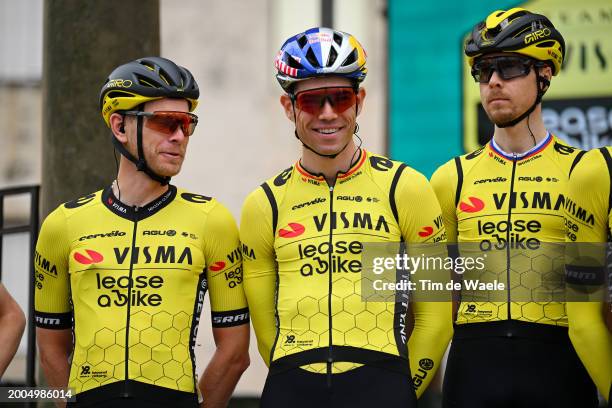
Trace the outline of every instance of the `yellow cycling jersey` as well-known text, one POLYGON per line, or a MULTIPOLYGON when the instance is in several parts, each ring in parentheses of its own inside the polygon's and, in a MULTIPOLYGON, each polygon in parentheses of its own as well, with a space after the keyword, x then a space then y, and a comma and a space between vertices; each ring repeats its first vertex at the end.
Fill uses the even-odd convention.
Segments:
POLYGON ((407 372, 409 359, 418 394, 425 388, 439 364, 451 334, 451 312, 449 303, 417 302, 410 305, 415 319, 413 332, 409 338, 407 316, 408 302, 366 302, 361 298, 362 254, 365 243, 398 242, 443 242, 445 235, 439 205, 427 180, 421 174, 401 163, 361 150, 350 170, 337 175, 335 186, 329 186, 322 175, 313 174, 302 167, 299 162, 263 184, 248 196, 243 207, 240 231, 244 260, 244 285, 261 355, 272 371, 299 366, 329 374, 350 369, 360 364, 376 364, 407 372))
POLYGON ((491 141, 476 151, 456 158, 438 168, 431 180, 441 205, 449 243, 457 243, 461 255, 483 256, 486 260, 485 271, 468 271, 461 277, 464 282, 471 282, 476 279, 495 285, 493 290, 468 288, 463 284, 460 293, 460 302, 456 320, 456 324, 512 320, 563 326, 568 326, 564 299, 563 247, 560 243, 565 241, 564 212, 568 177, 572 166, 579 161, 582 152, 549 135, 525 155, 508 156, 491 141))
MULTIPOLYGON (((605 247, 601 245, 593 245, 589 243, 612 243, 612 147, 609 146, 587 152, 571 173, 567 196, 566 216, 568 249, 567 253, 566 278, 570 289, 578 292, 597 293, 603 288, 607 297, 599 301, 583 302, 568 300, 567 307, 570 337, 577 353, 603 396, 609 398, 612 379, 612 340, 611 327, 606 326, 605 318, 610 319, 612 298, 612 259, 605 260, 605 247)), ((608 257, 612 257, 612 252, 608 246, 608 257)))
POLYGON ((242 285, 242 266, 237 227, 229 211, 213 198, 191 193, 169 186, 168 191, 156 200, 140 208, 126 206, 116 198, 109 188, 61 205, 45 219, 39 236, 34 259, 36 279, 35 306, 36 325, 43 329, 73 329, 73 352, 68 386, 73 388, 81 400, 144 395, 170 401, 198 394, 194 351, 198 325, 206 291, 210 293, 213 327, 229 327, 248 323, 249 317, 242 285))

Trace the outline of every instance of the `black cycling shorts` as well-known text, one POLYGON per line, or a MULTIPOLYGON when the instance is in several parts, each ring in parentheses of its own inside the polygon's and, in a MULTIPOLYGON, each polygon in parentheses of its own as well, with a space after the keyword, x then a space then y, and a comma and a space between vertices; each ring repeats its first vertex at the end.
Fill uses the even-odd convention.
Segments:
POLYGON ((340 407, 363 408, 379 407, 392 408, 411 408, 416 407, 416 398, 410 375, 371 366, 362 366, 343 373, 327 375, 310 372, 299 368, 295 368, 268 375, 261 398, 261 408, 268 408, 336 408, 340 407))
POLYGON ((444 381, 443 408, 596 408, 598 404, 596 388, 578 357, 569 339, 566 328, 537 324, 512 321, 456 325, 450 351, 444 381))

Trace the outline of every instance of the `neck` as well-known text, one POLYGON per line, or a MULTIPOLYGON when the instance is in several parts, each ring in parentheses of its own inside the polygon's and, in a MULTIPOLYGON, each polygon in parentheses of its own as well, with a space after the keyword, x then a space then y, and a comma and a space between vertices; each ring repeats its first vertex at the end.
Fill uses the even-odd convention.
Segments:
POLYGON ((313 173, 319 173, 323 175, 330 186, 335 184, 337 173, 346 171, 350 168, 352 160, 358 155, 356 146, 353 139, 351 140, 344 150, 339 155, 334 158, 330 158, 322 157, 302 146, 302 154, 301 163, 304 168, 313 173))
POLYGON ((501 149, 508 153, 516 153, 520 154, 528 151, 536 145, 546 137, 547 131, 542 120, 541 113, 541 105, 539 105, 529 116, 513 126, 504 128, 495 127, 494 136, 495 141, 501 149))
POLYGON ((117 178, 117 182, 113 184, 113 192, 121 202, 129 206, 134 206, 141 207, 157 198, 168 190, 168 186, 163 186, 158 182, 152 179, 143 172, 138 171, 133 163, 123 157, 121 157, 117 178))

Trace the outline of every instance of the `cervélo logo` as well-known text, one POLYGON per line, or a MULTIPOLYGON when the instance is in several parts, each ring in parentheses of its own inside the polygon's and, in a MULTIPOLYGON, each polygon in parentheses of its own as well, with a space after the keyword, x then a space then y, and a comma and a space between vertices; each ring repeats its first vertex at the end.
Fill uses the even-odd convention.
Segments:
POLYGON ((463 201, 461 201, 459 205, 459 209, 464 212, 473 213, 479 212, 480 211, 484 208, 485 204, 484 203, 481 199, 474 197, 468 197, 469 203, 467 203, 463 201))
POLYGON ((305 228, 302 224, 291 222, 285 227, 280 229, 278 233, 279 237, 288 238, 293 238, 301 235, 305 232, 305 228))
POLYGON ((105 258, 99 252, 89 249, 85 249, 86 255, 80 252, 75 252, 73 256, 76 261, 81 264, 86 265, 94 264, 102 262, 105 258))

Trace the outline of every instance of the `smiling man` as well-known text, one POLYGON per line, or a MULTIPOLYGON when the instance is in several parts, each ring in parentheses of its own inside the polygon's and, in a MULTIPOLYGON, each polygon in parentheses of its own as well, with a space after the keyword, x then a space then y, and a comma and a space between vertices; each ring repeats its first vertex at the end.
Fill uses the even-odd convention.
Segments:
POLYGON ((59 206, 43 223, 36 250, 36 290, 35 304, 38 343, 42 368, 50 386, 71 387, 76 394, 75 407, 197 407, 202 393, 205 407, 225 407, 235 385, 248 364, 249 318, 241 282, 238 230, 229 211, 213 198, 185 191, 170 184, 170 178, 179 173, 198 118, 193 114, 199 95, 197 83, 189 71, 164 58, 151 57, 139 59, 117 67, 107 79, 100 92, 100 109, 105 122, 112 132, 113 145, 122 154, 116 179, 105 189, 59 206), (199 383, 195 367, 195 344, 200 316, 207 288, 210 292, 214 340, 217 348, 199 383))
POLYGON ((366 77, 366 54, 359 42, 351 34, 326 28, 313 28, 289 38, 281 48, 275 60, 277 79, 285 92, 279 99, 285 114, 295 126, 295 135, 303 145, 301 158, 292 166, 264 183, 248 196, 243 208, 241 226, 244 261, 244 284, 261 355, 270 369, 262 396, 262 407, 413 407, 437 369, 451 334, 449 303, 414 302, 409 306, 401 302, 365 302, 361 296, 362 267, 361 257, 365 243, 431 243, 443 240, 445 231, 439 220, 440 209, 431 186, 421 174, 403 164, 366 151, 357 144, 357 117, 362 111, 366 93, 359 85, 366 77), (413 316, 414 324, 410 337, 405 330, 407 315, 413 316))
POLYGON ((564 39, 547 17, 518 8, 506 11, 497 10, 475 26, 464 47, 472 75, 479 85, 482 106, 495 126, 491 141, 479 150, 456 158, 441 166, 432 177, 432 183, 441 205, 449 243, 459 243, 460 255, 474 251, 487 256, 487 271, 463 274, 464 283, 476 277, 504 283, 506 290, 497 292, 469 290, 465 285, 461 291, 455 322, 455 329, 444 382, 444 407, 488 408, 501 407, 597 407, 596 391, 568 338, 568 321, 564 301, 563 243, 565 239, 564 207, 569 175, 583 153, 561 141, 547 131, 542 120, 541 101, 550 84, 551 77, 558 74, 566 51, 564 39))

